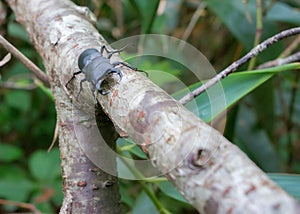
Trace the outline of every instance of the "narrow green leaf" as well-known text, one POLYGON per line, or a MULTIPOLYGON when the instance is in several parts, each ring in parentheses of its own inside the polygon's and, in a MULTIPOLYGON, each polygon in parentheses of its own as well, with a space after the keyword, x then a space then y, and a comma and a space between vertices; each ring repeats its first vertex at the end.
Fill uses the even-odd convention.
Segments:
POLYGON ((271 21, 275 21, 284 22, 297 25, 300 25, 300 13, 299 8, 294 8, 282 2, 276 2, 267 14, 266 18, 271 21))
MULTIPOLYGON (((230 0, 205 0, 206 3, 209 9, 213 11, 222 21, 230 31, 236 39, 242 43, 246 50, 250 50, 253 46, 253 41, 255 37, 256 28, 255 23, 256 9, 256 1, 252 1, 230 0)), ((263 19, 263 23, 262 40, 271 36, 278 33, 278 26, 272 21, 267 19, 263 19)), ((276 58, 280 54, 281 50, 280 44, 276 44, 271 46, 265 51, 261 54, 259 59, 268 60, 276 58)))
POLYGON ((274 104, 275 106, 274 88, 273 81, 267 81, 267 82, 258 87, 251 95, 251 104, 253 105, 255 112, 257 120, 260 125, 267 133, 269 137, 273 142, 274 137, 275 113, 275 109, 274 104))
POLYGON ((142 32, 145 33, 150 33, 151 31, 152 26, 155 19, 156 14, 159 2, 158 0, 147 1, 141 0, 136 0, 137 6, 139 7, 139 11, 141 11, 142 15, 141 26, 142 24, 142 32))
POLYGON ((252 160, 262 169, 267 172, 277 172, 283 170, 283 166, 282 161, 279 156, 274 146, 268 138, 267 132, 263 129, 255 129, 256 123, 256 119, 254 113, 249 106, 243 105, 239 105, 239 109, 235 129, 235 137, 233 140, 234 143, 240 147, 249 157, 252 160))
MULTIPOLYGON (((300 68, 300 63, 292 63, 290 64, 284 65, 272 68, 243 72, 234 73, 223 79, 217 84, 209 88, 206 92, 201 94, 195 99, 196 105, 191 102, 186 105, 186 107, 197 115, 203 120, 207 122, 213 120, 216 116, 224 111, 259 86, 267 80, 271 78, 275 74, 284 71, 292 70, 300 68), (225 98, 225 103, 223 102, 225 98)), ((187 92, 186 91, 179 91, 173 95, 177 100, 187 92)), ((200 86, 202 83, 197 83, 189 87, 190 91, 200 86)))
POLYGON ((163 181, 158 183, 158 186, 163 193, 172 198, 185 203, 189 203, 186 200, 178 191, 169 181, 163 181))
POLYGON ((295 197, 299 202, 300 200, 300 175, 298 174, 286 174, 272 173, 268 173, 268 176, 280 186, 287 192, 291 195, 295 197))
POLYGON ((138 196, 132 211, 132 214, 142 214, 140 213, 147 214, 159 214, 155 206, 151 200, 145 192, 140 192, 142 193, 138 196))
MULTIPOLYGON (((123 153, 125 152, 125 156, 127 151, 135 155, 140 158, 145 159, 147 159, 147 157, 145 153, 134 143, 126 139, 120 138, 119 138, 117 142, 118 146, 119 146, 119 150, 123 153)), ((128 157, 131 158, 131 156, 128 157)))

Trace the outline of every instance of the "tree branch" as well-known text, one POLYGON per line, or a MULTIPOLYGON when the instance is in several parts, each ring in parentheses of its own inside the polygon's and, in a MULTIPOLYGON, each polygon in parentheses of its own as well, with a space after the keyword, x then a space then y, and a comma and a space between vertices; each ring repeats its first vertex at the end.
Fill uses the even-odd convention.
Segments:
MULTIPOLYGON (((59 130, 59 144, 62 164, 64 200, 60 213, 121 213, 119 190, 118 192, 118 179, 110 174, 103 171, 92 163, 87 157, 78 141, 79 134, 88 144, 92 139, 89 132, 90 128, 97 129, 97 124, 90 124, 89 129, 83 121, 89 121, 91 116, 86 112, 74 107, 64 86, 78 68, 76 68, 78 56, 87 46, 95 46, 99 45, 95 39, 96 34, 85 37, 88 32, 96 32, 92 25, 87 22, 87 16, 91 15, 85 7, 78 7, 69 1, 54 0, 54 1, 31 0, 17 1, 12 0, 7 2, 13 10, 18 21, 24 26, 28 33, 32 42, 42 57, 47 73, 49 74, 51 87, 56 104, 57 118, 57 122, 59 130), (92 40, 92 43, 87 43, 84 39, 92 40), (81 129, 77 134, 76 129, 81 129), (79 120, 79 125, 75 125, 79 120)), ((110 140, 113 143, 116 135, 114 130, 109 130, 111 126, 107 124, 107 120, 102 115, 102 129, 111 136, 110 140)), ((108 165, 112 171, 116 171, 116 161, 111 157, 105 157, 108 165)), ((100 146, 105 143, 110 141, 104 142, 99 142, 100 146)))
POLYGON ((266 68, 278 66, 294 62, 300 61, 300 52, 298 52, 296 53, 291 55, 285 58, 280 58, 270 61, 267 62, 258 66, 257 69, 261 69, 266 68))
MULTIPOLYGON (((131 138, 147 152, 155 167, 168 177, 191 204, 202 213, 297 213, 299 209, 299 204, 272 181, 234 145, 224 138, 221 134, 205 123, 144 76, 125 67, 120 67, 124 77, 121 82, 112 85, 111 92, 105 96, 97 94, 97 98, 103 108, 115 125, 120 134, 131 138)), ((26 0, 20 1, 10 0, 9 2, 19 20, 29 33, 32 41, 44 60, 46 69, 51 79, 51 87, 55 97, 58 119, 60 126, 59 134, 64 180, 64 188, 65 196, 63 209, 64 213, 97 213, 110 201, 98 200, 88 195, 94 195, 91 184, 97 182, 86 177, 91 165, 79 147, 74 128, 74 120, 79 119, 72 116, 71 96, 73 103, 79 106, 95 103, 88 99, 91 94, 89 87, 83 87, 77 100, 75 96, 79 90, 80 77, 76 78, 73 85, 74 90, 69 90, 64 87, 71 77, 73 72, 77 70, 76 64, 79 55, 84 50, 91 47, 99 48, 107 43, 92 25, 85 19, 74 4, 66 0, 54 0, 50 1, 26 0), (85 179, 86 184, 80 180, 85 179)), ((112 189, 106 187, 105 192, 112 189)), ((91 129, 86 128, 86 134, 91 129)), ((109 194, 116 194, 113 190, 109 194)), ((108 204, 112 207, 118 205, 108 204)))
POLYGON ((34 75, 42 81, 45 85, 49 87, 50 86, 48 76, 42 71, 32 62, 16 48, 9 42, 3 37, 0 34, 0 43, 4 48, 18 59, 31 71, 32 71, 34 75))
POLYGON ((199 95, 207 89, 219 81, 238 69, 239 67, 248 61, 252 58, 256 56, 267 48, 271 45, 285 38, 295 35, 300 34, 300 27, 296 27, 296 28, 289 29, 281 32, 266 40, 254 48, 243 57, 233 63, 214 77, 209 80, 204 84, 190 93, 189 93, 180 99, 179 102, 182 104, 186 104, 199 95))

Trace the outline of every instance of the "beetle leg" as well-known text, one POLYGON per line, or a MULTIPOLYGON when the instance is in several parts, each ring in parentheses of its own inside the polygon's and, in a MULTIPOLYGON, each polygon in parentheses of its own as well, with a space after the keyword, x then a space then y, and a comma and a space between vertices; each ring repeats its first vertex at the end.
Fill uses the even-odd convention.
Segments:
POLYGON ((134 67, 129 64, 128 63, 119 61, 120 62, 115 62, 111 64, 114 66, 114 67, 120 65, 126 66, 127 67, 135 71, 141 72, 145 73, 147 77, 149 76, 147 72, 142 70, 138 70, 140 69, 134 67))
POLYGON ((65 86, 66 86, 66 89, 68 85, 75 77, 75 76, 83 72, 81 71, 76 71, 78 72, 74 72, 72 78, 67 82, 65 86))
POLYGON ((97 101, 95 93, 96 93, 96 88, 93 84, 91 90, 94 100, 95 101, 97 101))
POLYGON ((78 97, 83 87, 82 86, 83 82, 87 81, 88 80, 84 78, 84 80, 83 78, 80 82, 80 86, 79 91, 77 95, 77 97, 78 97))
POLYGON ((107 53, 111 53, 110 52, 106 47, 107 46, 103 45, 102 44, 100 52, 102 56, 104 51, 104 49, 107 53))

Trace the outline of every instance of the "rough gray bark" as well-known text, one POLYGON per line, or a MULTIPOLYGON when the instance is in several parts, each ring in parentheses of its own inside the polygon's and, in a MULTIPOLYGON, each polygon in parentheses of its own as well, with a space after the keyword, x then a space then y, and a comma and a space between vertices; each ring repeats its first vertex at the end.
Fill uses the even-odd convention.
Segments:
MULTIPOLYGON (((68 1, 24 1, 7 1, 15 14, 17 19, 26 29, 35 47, 43 58, 45 67, 51 80, 51 88, 55 99, 57 114, 57 122, 59 126, 59 144, 62 163, 64 200, 61 213, 121 213, 119 190, 118 192, 118 179, 104 172, 93 164, 84 154, 77 140, 74 129, 74 122, 77 118, 73 118, 73 109, 71 101, 63 88, 65 83, 61 80, 65 74, 65 78, 69 78, 76 69, 78 54, 86 43, 84 34, 95 29, 88 25, 88 29, 83 28, 82 25, 86 25, 87 21, 83 19, 84 15, 78 11, 74 4, 68 1), (64 21, 74 17, 79 23, 69 23, 64 21), (81 32, 73 32, 72 28, 76 28, 78 24, 81 32)), ((116 164, 115 160, 110 160, 111 167, 115 169, 116 164)), ((115 135, 110 129, 112 136, 110 140, 114 143, 115 135)), ((86 112, 81 112, 83 117, 87 117, 86 112)), ((94 40, 94 36, 90 35, 90 40, 94 40)), ((87 135, 86 131, 83 125, 82 130, 87 135)), ((96 46, 97 42, 92 45, 96 46)))
MULTIPOLYGON (((234 145, 227 140, 219 133, 202 121, 144 76, 122 67, 123 79, 119 84, 114 84, 110 94, 106 96, 97 95, 100 103, 122 136, 128 136, 138 144, 148 153, 154 164, 180 191, 190 203, 202 213, 299 213, 300 206, 295 200, 276 185, 252 162, 234 145)), ((44 60, 45 66, 50 77, 52 90, 55 97, 60 128, 60 148, 62 155, 64 178, 64 188, 65 196, 63 208, 64 213, 92 213, 92 210, 80 210, 77 206, 100 208, 93 213, 102 211, 100 205, 95 205, 103 202, 95 199, 89 182, 86 186, 77 183, 87 178, 83 174, 89 173, 93 177, 91 181, 96 182, 97 177, 90 172, 86 171, 91 165, 79 148, 72 126, 72 119, 70 98, 74 92, 66 90, 65 85, 76 68, 78 55, 85 49, 91 47, 98 47, 106 43, 87 19, 87 11, 66 0, 43 1, 39 0, 7 0, 16 14, 17 19, 26 29, 34 45, 44 60), (79 200, 83 200, 90 205, 86 205, 79 200)), ((87 88, 82 91, 79 98, 83 103, 94 104, 85 97, 91 91, 87 88)), ((78 92, 79 82, 77 78, 74 91, 78 92)), ((116 194, 117 188, 110 188, 112 194, 116 194)))

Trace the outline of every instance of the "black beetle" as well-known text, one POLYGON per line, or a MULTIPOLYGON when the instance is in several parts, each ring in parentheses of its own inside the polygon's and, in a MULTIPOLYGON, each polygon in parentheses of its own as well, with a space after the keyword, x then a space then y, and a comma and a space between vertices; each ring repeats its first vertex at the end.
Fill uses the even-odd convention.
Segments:
POLYGON ((91 83, 93 88, 92 87, 93 96, 95 97, 94 93, 96 89, 103 95, 110 93, 102 90, 101 86, 102 82, 111 74, 115 73, 119 75, 121 82, 122 78, 122 74, 120 70, 115 66, 123 65, 133 70, 138 71, 138 69, 133 67, 128 64, 124 62, 119 62, 121 61, 111 63, 110 58, 116 53, 120 53, 124 48, 117 50, 109 51, 104 44, 101 48, 100 53, 97 49, 91 48, 92 49, 87 49, 80 54, 78 61, 78 66, 80 71, 74 73, 71 79, 67 82, 66 87, 75 77, 77 75, 81 73, 85 74, 85 78, 80 81, 80 87, 79 94, 82 89, 82 84, 85 80, 91 83), (104 50, 107 52, 108 56, 104 58, 103 54, 104 50))

